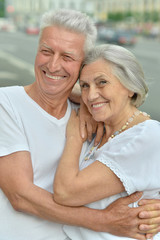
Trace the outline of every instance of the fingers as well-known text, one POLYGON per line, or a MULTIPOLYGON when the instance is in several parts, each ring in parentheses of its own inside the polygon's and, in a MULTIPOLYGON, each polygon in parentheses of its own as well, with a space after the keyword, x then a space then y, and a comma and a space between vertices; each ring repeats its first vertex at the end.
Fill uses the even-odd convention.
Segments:
POLYGON ((155 199, 152 200, 142 200, 139 202, 139 206, 143 207, 143 210, 139 213, 139 217, 143 219, 147 219, 152 218, 158 222, 155 222, 160 224, 160 201, 155 199))
POLYGON ((103 123, 98 123, 97 128, 96 137, 95 138, 94 145, 97 146, 100 142, 103 135, 104 129, 104 127, 103 123))
POLYGON ((91 124, 87 122, 86 126, 87 130, 88 137, 88 141, 91 142, 92 140, 93 129, 91 124))
MULTIPOLYGON (((146 239, 151 239, 152 240, 152 239, 156 233, 158 233, 160 230, 159 231, 154 234, 155 233, 147 233, 146 235, 146 239)), ((159 234, 156 239, 159 239, 159 235, 160 236, 159 234)))
POLYGON ((90 119, 88 120, 84 120, 86 121, 82 120, 80 122, 80 133, 82 138, 86 140, 87 138, 89 142, 91 142, 93 138, 93 133, 97 132, 96 131, 96 128, 97 124, 94 120, 90 119))
POLYGON ((140 200, 138 204, 139 204, 139 206, 147 205, 150 211, 151 210, 160 210, 160 199, 144 199, 140 200))
POLYGON ((81 119, 80 124, 80 134, 82 138, 82 139, 86 139, 87 138, 87 134, 85 121, 82 121, 81 119))
POLYGON ((160 219, 159 217, 157 218, 152 218, 148 220, 147 218, 143 223, 142 222, 139 226, 139 230, 146 233, 154 233, 154 234, 160 231, 160 219))
POLYGON ((146 238, 149 239, 153 237, 153 235, 154 235, 159 232, 160 232, 160 217, 156 217, 154 218, 148 219, 144 219, 144 222, 143 223, 139 225, 139 230, 145 233, 146 233, 146 238))
POLYGON ((142 211, 139 213, 139 217, 144 219, 155 218, 157 219, 157 222, 158 220, 160 224, 160 210, 151 211, 153 210, 151 208, 147 208, 149 209, 146 209, 146 211, 142 211))
POLYGON ((80 123, 80 133, 83 140, 89 139, 88 140, 90 143, 92 140, 93 129, 92 124, 88 122, 86 124, 86 122, 81 120, 80 123))
POLYGON ((146 239, 152 239, 154 235, 155 234, 146 234, 146 239))
POLYGON ((126 197, 121 198, 120 200, 121 200, 123 204, 128 205, 139 200, 142 195, 142 192, 137 192, 135 193, 134 193, 126 197))
POLYGON ((157 233, 159 229, 159 225, 157 224, 148 225, 144 224, 140 224, 139 226, 139 230, 143 231, 141 232, 150 233, 157 233))
POLYGON ((132 237, 136 238, 134 239, 142 240, 146 240, 146 236, 143 234, 138 233, 132 237))

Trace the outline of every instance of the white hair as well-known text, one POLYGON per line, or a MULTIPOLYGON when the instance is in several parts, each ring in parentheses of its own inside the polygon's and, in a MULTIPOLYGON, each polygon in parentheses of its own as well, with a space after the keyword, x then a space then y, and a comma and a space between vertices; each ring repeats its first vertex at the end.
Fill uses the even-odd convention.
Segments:
POLYGON ((57 26, 62 27, 68 30, 79 33, 84 34, 86 38, 84 49, 85 53, 89 51, 94 45, 97 37, 97 30, 92 20, 86 14, 79 11, 68 9, 61 9, 55 12, 51 11, 45 13, 42 17, 40 27, 40 37, 44 28, 50 26, 57 26))
POLYGON ((139 107, 144 102, 148 92, 148 88, 146 83, 145 80, 143 71, 135 56, 129 51, 123 47, 116 45, 109 44, 105 44, 96 47, 91 50, 86 57, 83 63, 83 66, 91 63, 97 61, 95 60, 101 59, 105 60, 107 64, 107 62, 111 63, 113 73, 119 80, 123 86, 134 93, 133 97, 131 98, 131 102, 134 106, 139 107))

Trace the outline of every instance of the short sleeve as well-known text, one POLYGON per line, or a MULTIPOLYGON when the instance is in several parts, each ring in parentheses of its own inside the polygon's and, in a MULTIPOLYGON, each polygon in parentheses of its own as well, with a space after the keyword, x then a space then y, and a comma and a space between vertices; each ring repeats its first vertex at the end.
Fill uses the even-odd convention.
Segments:
POLYGON ((130 194, 136 191, 143 191, 149 189, 158 189, 160 181, 160 123, 156 121, 149 120, 135 126, 120 134, 101 147, 96 153, 95 159, 104 164, 112 170, 116 174, 123 184, 128 194, 130 194))
POLYGON ((29 151, 29 148, 28 143, 23 130, 22 125, 21 125, 15 110, 13 108, 9 98, 2 92, 1 91, 0 98, 0 156, 4 156, 18 151, 29 151))

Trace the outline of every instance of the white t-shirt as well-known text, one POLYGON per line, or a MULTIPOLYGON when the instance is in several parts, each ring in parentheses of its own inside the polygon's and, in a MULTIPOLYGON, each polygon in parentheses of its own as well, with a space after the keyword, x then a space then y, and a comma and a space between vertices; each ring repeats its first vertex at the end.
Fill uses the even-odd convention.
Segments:
MULTIPOLYGON (((129 129, 118 135, 100 148, 96 150, 91 153, 89 151, 93 144, 93 142, 88 150, 87 157, 90 159, 81 163, 81 169, 85 168, 96 160, 100 161, 102 163, 111 169, 120 179, 124 186, 126 191, 104 199, 99 201, 94 202, 87 205, 88 207, 96 209, 104 209, 110 204, 117 199, 124 196, 131 194, 136 191, 144 191, 143 198, 160 198, 160 122, 153 120, 146 120, 146 121, 135 126, 129 129)), ((130 240, 131 238, 120 237, 112 235, 108 233, 101 233, 90 230, 84 228, 76 227, 64 226, 64 230, 71 240, 115 240, 121 239, 126 240, 130 240)), ((160 240, 160 234, 158 234, 152 239, 160 240)), ((131 203, 131 207, 138 207, 137 202, 132 204, 131 203)))
MULTIPOLYGON (((16 86, 10 87, 0 88, 0 156, 4 156, 19 151, 29 151, 31 155, 34 178, 34 184, 50 192, 53 192, 53 182, 54 176, 57 166, 65 145, 65 135, 66 127, 71 111, 75 106, 68 101, 68 107, 65 116, 59 120, 50 115, 45 111, 34 101, 27 95, 23 87, 16 86)), ((0 240, 42 240, 40 239, 49 240, 64 240, 66 237, 62 229, 62 225, 44 220, 24 213, 15 211, 0 188, 0 240)), ((87 142, 83 147, 84 153, 87 148, 87 142)))

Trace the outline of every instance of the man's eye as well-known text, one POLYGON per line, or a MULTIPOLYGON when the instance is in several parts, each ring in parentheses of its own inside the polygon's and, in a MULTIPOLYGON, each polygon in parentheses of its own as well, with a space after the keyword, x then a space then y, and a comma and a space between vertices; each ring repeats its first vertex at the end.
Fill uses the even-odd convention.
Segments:
POLYGON ((50 51, 45 49, 41 49, 41 52, 46 55, 51 53, 50 52, 50 51))
POLYGON ((63 56, 64 60, 69 61, 73 61, 74 60, 71 56, 67 55, 65 55, 63 56))

